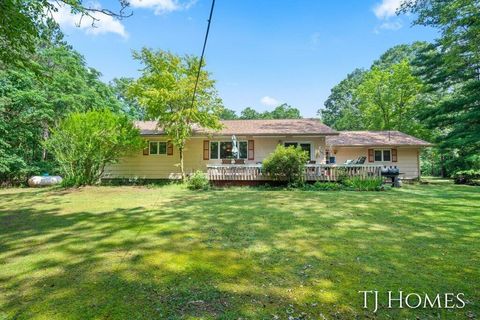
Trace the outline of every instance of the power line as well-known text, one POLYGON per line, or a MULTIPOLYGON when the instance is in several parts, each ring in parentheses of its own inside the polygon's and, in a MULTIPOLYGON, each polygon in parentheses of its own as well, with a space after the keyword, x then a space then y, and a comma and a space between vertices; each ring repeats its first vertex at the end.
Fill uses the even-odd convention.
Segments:
POLYGON ((210 11, 207 28, 204 40, 203 48, 202 51, 198 70, 195 83, 194 90, 192 98, 192 109, 194 104, 194 103, 200 75, 201 71, 202 63, 203 65, 204 55, 205 51, 209 33, 212 17, 215 4, 215 0, 212 0, 211 10, 210 11))

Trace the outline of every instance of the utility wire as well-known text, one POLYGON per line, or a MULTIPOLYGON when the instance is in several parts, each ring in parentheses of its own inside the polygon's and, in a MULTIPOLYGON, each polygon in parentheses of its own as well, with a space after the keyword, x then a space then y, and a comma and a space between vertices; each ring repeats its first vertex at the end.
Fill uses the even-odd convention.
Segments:
POLYGON ((191 107, 193 108, 197 90, 199 79, 201 72, 201 68, 203 63, 205 51, 209 33, 212 17, 215 4, 215 0, 212 0, 211 10, 210 11, 207 28, 205 36, 204 41, 203 47, 199 64, 199 66, 196 78, 193 95, 192 98, 192 103, 191 107))

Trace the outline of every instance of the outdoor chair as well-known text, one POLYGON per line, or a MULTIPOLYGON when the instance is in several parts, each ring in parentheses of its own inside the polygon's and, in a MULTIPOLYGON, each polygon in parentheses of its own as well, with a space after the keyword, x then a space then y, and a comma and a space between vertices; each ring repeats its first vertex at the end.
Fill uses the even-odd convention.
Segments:
POLYGON ((359 157, 356 163, 357 164, 364 164, 366 160, 366 157, 364 156, 360 156, 362 157, 359 157))

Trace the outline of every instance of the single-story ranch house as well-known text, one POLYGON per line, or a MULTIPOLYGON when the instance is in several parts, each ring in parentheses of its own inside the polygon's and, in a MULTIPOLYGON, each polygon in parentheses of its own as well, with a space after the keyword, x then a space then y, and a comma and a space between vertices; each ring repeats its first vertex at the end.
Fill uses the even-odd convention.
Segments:
MULTIPOLYGON (((187 174, 199 170, 207 171, 212 179, 228 180, 232 178, 244 180, 261 180, 261 162, 280 144, 287 146, 299 146, 309 154, 310 160, 307 168, 319 180, 330 180, 332 168, 345 167, 354 168, 358 173, 360 168, 367 173, 384 166, 397 166, 403 179, 415 179, 420 177, 419 160, 420 149, 432 145, 427 142, 398 131, 348 131, 338 132, 323 124, 317 119, 284 119, 280 120, 234 120, 222 121, 224 126, 220 131, 214 132, 195 127, 192 138, 187 142, 184 152, 184 163, 187 174), (232 159, 233 135, 238 147, 237 159, 232 159), (232 170, 236 173, 232 175, 225 174, 232 170), (242 177, 238 177, 240 171, 242 177)), ((141 134, 148 142, 148 147, 134 155, 125 158, 107 168, 105 178, 176 179, 180 177, 179 152, 170 143, 155 121, 138 121, 134 124, 140 129, 141 134)))

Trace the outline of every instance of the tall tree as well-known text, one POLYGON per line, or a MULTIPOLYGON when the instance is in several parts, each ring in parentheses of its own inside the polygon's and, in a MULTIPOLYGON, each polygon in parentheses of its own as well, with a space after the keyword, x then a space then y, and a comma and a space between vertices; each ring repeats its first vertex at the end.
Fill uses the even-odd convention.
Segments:
POLYGON ((240 118, 241 119, 247 120, 256 119, 263 119, 263 114, 250 107, 247 107, 241 111, 240 118))
POLYGON ((121 19, 129 16, 132 14, 125 11, 129 5, 129 0, 118 0, 121 8, 117 11, 106 9, 99 9, 95 3, 82 0, 58 0, 54 1, 44 0, 2 0, 0 3, 0 66, 8 64, 13 64, 19 67, 31 66, 29 56, 35 52, 36 46, 40 39, 47 39, 51 36, 52 28, 58 32, 58 26, 52 18, 52 13, 57 11, 59 5, 66 6, 70 9, 72 13, 79 14, 84 18, 85 16, 90 18, 94 25, 98 19, 95 13, 100 13, 121 19))
POLYGON ((219 115, 220 119, 225 120, 234 120, 238 119, 238 117, 235 111, 231 109, 226 108, 222 108, 219 115))
POLYGON ((301 115, 299 110, 286 103, 283 103, 275 108, 274 110, 270 111, 259 112, 252 108, 248 107, 241 111, 240 119, 245 119, 249 120, 254 119, 300 119, 301 115))
MULTIPOLYGON (((373 66, 381 68, 388 68, 395 64, 402 62, 403 60, 407 60, 411 64, 418 59, 420 53, 421 53, 431 45, 427 42, 421 41, 416 41, 410 44, 403 44, 397 45, 389 49, 381 55, 378 59, 374 61, 373 66)), ((415 65, 413 65, 413 66, 415 70, 415 65)))
POLYGON ((325 108, 318 111, 318 114, 324 123, 338 130, 358 130, 365 129, 365 125, 361 119, 361 113, 359 109, 359 100, 356 94, 356 90, 363 80, 363 79, 367 71, 360 69, 355 69, 352 73, 348 74, 347 77, 334 87, 332 88, 331 93, 325 103, 325 108))
POLYGON ((137 120, 147 120, 145 108, 141 107, 136 100, 129 97, 127 93, 129 86, 134 82, 133 78, 120 77, 122 78, 115 78, 110 82, 110 86, 115 94, 116 97, 120 103, 122 112, 128 116, 132 119, 137 120))
POLYGON ((480 167, 480 23, 480 6, 477 0, 452 0, 448 1, 436 0, 408 0, 403 3, 401 11, 415 14, 417 18, 414 23, 439 29, 441 35, 423 56, 423 67, 421 71, 422 78, 430 91, 443 91, 450 92, 438 103, 428 104, 424 117, 425 121, 430 128, 444 128, 443 133, 437 138, 438 145, 445 150, 452 150, 460 155, 459 159, 468 167, 480 167))
POLYGON ((215 88, 215 81, 210 78, 210 74, 202 68, 199 77, 196 97, 193 102, 192 99, 199 66, 199 58, 192 56, 180 56, 162 50, 154 51, 144 48, 138 52, 134 52, 134 58, 144 65, 142 76, 132 84, 128 91, 130 97, 138 100, 139 104, 145 108, 148 116, 157 119, 173 145, 178 148, 180 155, 180 164, 182 179, 185 179, 184 163, 183 165, 185 144, 192 134, 193 127, 197 125, 207 129, 217 130, 222 127, 218 116, 222 107, 222 102, 215 88))
POLYGON ((365 75, 363 81, 358 87, 356 91, 359 101, 359 108, 366 129, 381 130, 399 130, 403 132, 423 137, 425 133, 423 126, 417 121, 416 114, 417 99, 421 91, 422 86, 419 79, 413 75, 410 65, 406 59, 388 69, 382 69, 375 67, 365 75))
POLYGON ((300 119, 301 115, 299 110, 286 103, 283 103, 270 112, 265 112, 266 116, 265 118, 274 119, 300 119))
POLYGON ((11 66, 0 70, 0 181, 12 183, 21 182, 29 175, 54 170, 52 161, 45 161, 46 157, 45 150, 42 146, 42 141, 48 137, 49 127, 54 126, 69 113, 75 111, 83 111, 106 108, 115 111, 119 111, 119 105, 110 88, 99 80, 100 73, 86 66, 83 57, 67 46, 47 43, 42 43, 35 55, 30 56, 30 64, 36 65, 35 70, 23 67, 11 66))

